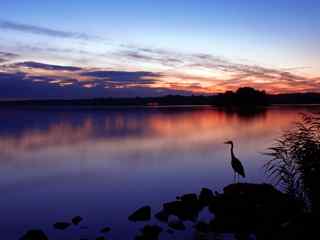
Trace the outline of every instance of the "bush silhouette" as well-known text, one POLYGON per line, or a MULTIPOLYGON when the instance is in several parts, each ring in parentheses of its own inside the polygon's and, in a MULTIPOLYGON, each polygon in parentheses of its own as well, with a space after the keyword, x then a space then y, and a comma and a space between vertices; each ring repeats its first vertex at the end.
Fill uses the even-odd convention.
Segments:
POLYGON ((289 131, 285 132, 281 138, 277 140, 275 145, 269 151, 268 155, 272 156, 272 158, 266 165, 266 169, 270 176, 276 177, 278 183, 282 185, 291 196, 302 199, 305 201, 306 206, 309 206, 311 211, 318 214, 320 213, 320 192, 318 184, 320 181, 320 119, 319 115, 303 115, 301 120, 289 131))

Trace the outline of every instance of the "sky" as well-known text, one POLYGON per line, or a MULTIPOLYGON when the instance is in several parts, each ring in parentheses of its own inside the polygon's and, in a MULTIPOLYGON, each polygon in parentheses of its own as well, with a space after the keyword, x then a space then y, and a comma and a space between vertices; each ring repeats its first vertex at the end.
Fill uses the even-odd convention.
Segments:
POLYGON ((53 1, 35 0, 1 0, 0 15, 0 99, 35 99, 113 97, 157 96, 172 94, 213 94, 248 86, 274 93, 303 92, 320 92, 320 63, 319 59, 320 47, 320 0, 271 0, 267 1, 231 0, 170 0, 153 1, 141 0, 90 0, 57 0, 53 1))

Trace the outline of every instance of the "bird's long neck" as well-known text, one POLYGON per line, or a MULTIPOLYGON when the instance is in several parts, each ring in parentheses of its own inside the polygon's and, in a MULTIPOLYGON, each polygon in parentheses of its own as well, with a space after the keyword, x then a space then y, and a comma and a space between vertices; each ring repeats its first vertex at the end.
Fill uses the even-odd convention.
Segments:
POLYGON ((234 146, 235 145, 231 144, 231 150, 230 148, 232 159, 234 157, 234 153, 233 148, 234 150, 234 146))

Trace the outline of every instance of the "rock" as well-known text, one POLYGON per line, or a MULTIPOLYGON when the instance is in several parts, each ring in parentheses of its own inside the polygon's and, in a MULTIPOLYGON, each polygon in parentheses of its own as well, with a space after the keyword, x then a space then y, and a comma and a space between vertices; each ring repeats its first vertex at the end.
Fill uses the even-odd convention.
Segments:
POLYGON ((181 201, 176 201, 170 202, 163 204, 163 209, 170 215, 174 215, 176 216, 182 220, 186 220, 195 221, 198 217, 199 213, 202 208, 199 201, 198 201, 196 196, 187 194, 181 197, 181 201))
POLYGON ((176 221, 172 221, 168 223, 168 226, 176 230, 185 230, 186 228, 186 227, 182 221, 180 220, 174 220, 176 221))
POLYGON ((210 227, 208 223, 203 222, 199 222, 195 225, 194 226, 194 227, 198 232, 207 233, 209 232, 210 227))
POLYGON ((212 199, 214 198, 214 194, 213 194, 212 190, 211 190, 207 188, 202 188, 202 189, 199 196, 199 201, 205 206, 207 206, 212 199))
POLYGON ((99 236, 101 237, 97 237, 96 240, 105 240, 105 237, 103 236, 99 236))
POLYGON ((261 235, 266 235, 266 232, 274 232, 281 224, 290 220, 302 210, 293 199, 277 190, 273 186, 266 184, 257 184, 240 183, 236 184, 232 184, 224 188, 224 193, 214 197, 214 198, 209 204, 209 210, 215 215, 215 219, 210 222, 210 230, 217 231, 245 233, 249 232, 262 233, 261 235))
POLYGON ((71 224, 66 222, 58 222, 53 225, 55 229, 62 230, 64 230, 68 228, 71 224))
POLYGON ((171 201, 173 202, 168 202, 163 204, 163 209, 168 212, 168 213, 173 214, 177 212, 181 206, 181 201, 171 201))
POLYGON ((144 207, 143 207, 139 209, 132 214, 128 217, 129 220, 134 222, 139 221, 146 221, 150 220, 151 216, 151 210, 150 206, 146 206, 144 207))
POLYGON ((167 229, 166 233, 167 231, 167 233, 172 235, 173 233, 174 235, 174 231, 171 229, 167 229))
POLYGON ((229 185, 224 188, 224 194, 229 195, 242 194, 251 195, 255 197, 255 198, 259 198, 272 197, 275 195, 280 196, 278 195, 282 195, 282 193, 275 189, 272 185, 266 184, 261 184, 241 183, 236 183, 238 184, 233 184, 229 185))
POLYGON ((218 191, 214 191, 215 195, 217 196, 221 195, 218 191))
POLYGON ((75 225, 77 225, 83 220, 82 217, 78 216, 77 216, 72 219, 72 223, 75 225))
POLYGON ((182 201, 189 202, 196 202, 198 199, 196 194, 190 193, 192 194, 186 194, 180 197, 181 202, 182 201))
POLYGON ((141 230, 141 235, 136 236, 135 240, 156 240, 158 239, 160 234, 163 230, 162 228, 156 225, 147 225, 142 229, 141 230))
POLYGON ((170 215, 167 211, 163 210, 161 210, 161 211, 156 214, 155 213, 155 218, 159 220, 161 222, 168 222, 169 216, 170 215))
POLYGON ((48 238, 43 231, 39 230, 29 230, 26 234, 22 236, 19 240, 48 240, 48 238))
POLYGON ((107 233, 111 231, 111 228, 109 227, 105 227, 101 229, 100 232, 103 233, 107 233))

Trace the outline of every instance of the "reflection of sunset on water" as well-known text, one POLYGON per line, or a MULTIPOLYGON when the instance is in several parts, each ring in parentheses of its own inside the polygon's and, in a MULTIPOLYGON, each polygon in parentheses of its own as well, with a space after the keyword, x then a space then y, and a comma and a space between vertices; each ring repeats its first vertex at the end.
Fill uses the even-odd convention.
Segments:
POLYGON ((13 233, 21 235, 21 229, 25 229, 25 222, 30 223, 30 229, 39 222, 43 224, 61 219, 65 219, 71 215, 94 216, 96 222, 103 222, 107 212, 112 218, 113 227, 120 233, 125 229, 129 233, 130 226, 123 224, 123 219, 114 216, 126 216, 133 209, 147 202, 158 208, 163 201, 174 198, 182 192, 198 191, 203 186, 219 189, 232 181, 229 150, 223 142, 231 138, 235 143, 235 152, 245 166, 247 176, 246 181, 255 182, 266 182, 262 166, 267 158, 262 154, 278 135, 299 117, 299 112, 308 111, 307 108, 274 107, 264 110, 239 112, 208 107, 160 107, 158 108, 137 108, 103 109, 99 108, 95 110, 77 109, 70 110, 54 108, 50 109, 11 109, 3 110, 0 119, 0 190, 3 194, 0 211, 7 216, 19 215, 19 219, 10 219, 4 223, 0 223, 1 228, 14 228, 13 233), (23 205, 16 199, 24 199, 23 205), (39 197, 42 203, 39 208, 39 197), (36 220, 29 216, 37 216, 36 220))
MULTIPOLYGON (((224 148, 221 144, 225 139, 241 140, 241 145, 254 140, 255 146, 262 150, 265 146, 263 139, 270 139, 284 129, 288 128, 292 121, 298 117, 297 111, 286 110, 285 115, 278 109, 259 113, 248 118, 242 116, 237 113, 229 113, 211 108, 205 107, 186 112, 182 107, 173 113, 170 109, 160 110, 142 110, 135 114, 128 114, 121 112, 105 112, 98 120, 89 115, 77 120, 77 124, 72 124, 72 121, 64 120, 57 118, 42 129, 38 129, 31 126, 12 136, 8 134, 0 136, 0 152, 5 156, 12 158, 20 155, 29 156, 31 161, 37 160, 37 155, 47 151, 52 154, 64 154, 62 149, 69 148, 76 152, 78 148, 87 151, 95 156, 105 156, 108 161, 122 158, 139 151, 145 152, 180 151, 214 150, 224 148), (257 146, 261 140, 261 145, 257 146)), ((38 162, 40 166, 45 159, 38 162)))

